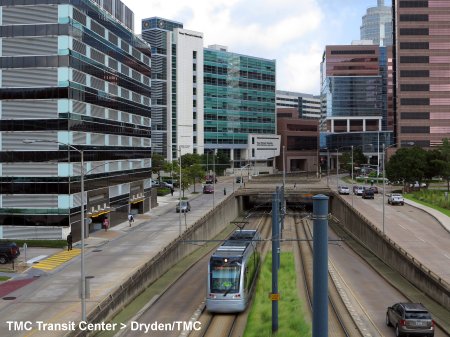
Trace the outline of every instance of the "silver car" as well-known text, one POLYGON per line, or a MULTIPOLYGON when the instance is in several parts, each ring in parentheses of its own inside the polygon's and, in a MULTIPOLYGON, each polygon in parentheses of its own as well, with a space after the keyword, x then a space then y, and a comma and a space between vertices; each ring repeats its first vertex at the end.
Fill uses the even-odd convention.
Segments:
POLYGON ((181 201, 181 208, 179 202, 176 206, 176 212, 179 213, 181 209, 182 214, 183 213, 186 213, 190 211, 191 209, 190 203, 187 201, 181 201))
POLYGON ((432 337, 434 336, 435 324, 428 310, 420 303, 397 303, 392 306, 387 308, 386 317, 386 325, 394 327, 396 336, 421 336, 432 337))

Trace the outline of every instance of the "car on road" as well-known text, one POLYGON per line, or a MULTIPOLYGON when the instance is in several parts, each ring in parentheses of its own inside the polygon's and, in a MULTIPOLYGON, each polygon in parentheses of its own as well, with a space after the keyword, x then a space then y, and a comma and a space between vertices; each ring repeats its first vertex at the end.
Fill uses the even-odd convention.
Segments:
POLYGON ((434 337, 435 323, 427 309, 420 303, 397 303, 387 308, 386 317, 386 325, 394 327, 396 336, 419 336, 434 337))
POLYGON ((216 177, 213 175, 207 175, 205 178, 206 185, 207 184, 211 184, 216 183, 218 182, 217 177, 216 177))
POLYGON ((365 188, 363 189, 362 198, 365 199, 374 199, 374 191, 370 188, 365 188))
POLYGON ((12 242, 1 242, 0 245, 0 264, 5 264, 10 261, 14 260, 16 258, 20 255, 20 250, 16 243, 12 242))
POLYGON ((190 211, 191 210, 191 206, 189 202, 190 201, 183 201, 182 199, 181 204, 181 208, 180 205, 180 201, 176 206, 176 212, 179 213, 181 209, 181 213, 186 213, 190 211))
POLYGON ((378 188, 375 186, 371 186, 370 189, 376 194, 380 193, 379 192, 378 188))
POLYGON ((353 192, 355 195, 359 195, 358 196, 363 194, 364 188, 361 186, 354 186, 353 188, 353 192))
POLYGON ((350 190, 349 187, 345 186, 339 186, 338 189, 338 193, 342 195, 348 195, 350 194, 350 190))
POLYGON ((389 195, 388 200, 388 204, 395 205, 404 205, 404 199, 402 195, 397 193, 393 193, 389 195))
POLYGON ((207 184, 203 186, 203 194, 213 194, 214 192, 214 186, 211 184, 207 184))
POLYGON ((160 186, 169 188, 170 189, 174 189, 174 185, 171 182, 163 181, 160 186))

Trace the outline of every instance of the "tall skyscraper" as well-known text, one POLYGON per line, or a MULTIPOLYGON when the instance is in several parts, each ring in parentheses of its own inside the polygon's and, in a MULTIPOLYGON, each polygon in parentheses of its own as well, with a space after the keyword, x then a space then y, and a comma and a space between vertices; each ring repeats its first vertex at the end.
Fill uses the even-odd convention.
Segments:
POLYGON ((225 152, 237 167, 245 165, 248 160, 265 159, 255 157, 250 150, 251 142, 249 136, 254 135, 276 135, 276 118, 275 81, 276 67, 275 60, 271 60, 229 52, 226 46, 214 45, 204 49, 205 123, 205 147, 225 152))
POLYGON ((393 43, 392 15, 391 7, 384 5, 384 0, 377 0, 377 7, 368 8, 366 13, 362 19, 362 24, 360 28, 360 36, 361 40, 372 40, 374 44, 382 46, 391 46, 393 43))
POLYGON ((394 61, 396 100, 396 143, 400 146, 409 146, 412 141, 415 145, 427 148, 441 145, 443 138, 450 138, 450 45, 450 1, 431 0, 427 1, 412 1, 394 0, 393 5, 395 21, 395 50, 394 61))
POLYGON ((178 22, 164 19, 157 17, 142 20, 142 38, 152 46, 152 152, 160 154, 170 161, 178 157, 178 150, 188 153, 203 153, 204 149, 203 140, 203 33, 183 29, 183 24, 178 22))
POLYGON ((149 45, 132 33, 133 13, 119 0, 90 1, 60 0, 0 0, 0 100, 1 149, 0 154, 0 238, 30 238, 63 239, 71 230, 75 240, 80 239, 81 207, 85 207, 85 213, 92 221, 87 230, 98 229, 105 216, 109 217, 111 225, 125 220, 131 207, 142 213, 149 209, 151 136, 150 101, 151 52, 149 45), (81 175, 85 178, 85 205, 81 204, 81 175), (83 156, 84 167, 80 164, 83 156))

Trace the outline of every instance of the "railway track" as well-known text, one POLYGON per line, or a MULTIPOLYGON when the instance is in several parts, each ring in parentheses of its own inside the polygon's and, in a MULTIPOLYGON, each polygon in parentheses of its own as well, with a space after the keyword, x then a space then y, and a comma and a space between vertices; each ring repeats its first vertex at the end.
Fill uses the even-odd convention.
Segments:
MULTIPOLYGON (((238 314, 214 314, 206 311, 204 305, 202 312, 198 319, 201 323, 201 330, 197 331, 192 331, 189 335, 189 337, 227 337, 242 336, 244 331, 248 314, 248 308, 245 312, 238 314)), ((265 214, 258 223, 256 227, 261 234, 261 238, 265 239, 269 238, 271 231, 271 217, 269 214, 265 214)), ((261 266, 268 249, 268 243, 264 241, 261 253, 261 266)), ((251 304, 247 307, 251 307, 251 304)))
MULTIPOLYGON (((300 215, 286 216, 286 223, 294 227, 295 238, 297 240, 297 246, 294 252, 298 254, 298 258, 301 270, 302 277, 299 281, 304 289, 305 298, 307 299, 308 307, 310 316, 312 317, 312 301, 313 277, 312 273, 313 269, 313 255, 312 230, 308 220, 300 219, 300 215)), ((333 280, 329 274, 328 278, 329 290, 328 296, 329 300, 328 313, 329 336, 338 337, 359 337, 363 336, 357 327, 340 296, 333 280)))

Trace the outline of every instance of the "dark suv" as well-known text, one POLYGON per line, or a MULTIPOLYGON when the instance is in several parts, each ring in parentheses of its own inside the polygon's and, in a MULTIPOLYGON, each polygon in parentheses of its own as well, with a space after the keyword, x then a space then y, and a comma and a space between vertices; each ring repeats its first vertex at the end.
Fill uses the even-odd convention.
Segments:
POLYGON ((434 336, 435 324, 428 310, 420 303, 397 303, 392 306, 387 308, 386 321, 387 326, 394 326, 396 336, 421 336, 432 337, 434 336))
POLYGON ((365 199, 374 199, 374 191, 370 188, 364 188, 362 195, 362 198, 365 199))
POLYGON ((0 242, 0 264, 4 264, 8 262, 13 260, 20 255, 20 250, 16 243, 10 242, 0 242))

